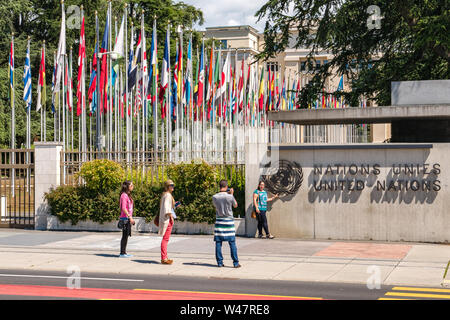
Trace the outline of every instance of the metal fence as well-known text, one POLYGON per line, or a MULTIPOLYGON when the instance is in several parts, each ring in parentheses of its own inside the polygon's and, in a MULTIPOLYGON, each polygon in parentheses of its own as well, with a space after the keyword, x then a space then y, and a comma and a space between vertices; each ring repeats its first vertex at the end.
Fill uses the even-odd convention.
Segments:
POLYGON ((34 228, 35 196, 34 161, 34 150, 30 149, 0 149, 0 227, 30 228, 34 228))
MULTIPOLYGON (((82 165, 86 162, 101 159, 106 159, 111 160, 121 165, 125 172, 128 179, 138 182, 144 181, 151 184, 160 184, 167 178, 167 171, 168 167, 176 164, 202 161, 202 158, 197 158, 188 156, 185 162, 179 152, 173 151, 160 151, 157 153, 150 151, 111 152, 95 151, 82 152, 74 151, 65 151, 61 152, 61 184, 68 185, 75 185, 83 183, 82 179, 78 177, 82 165)), ((238 151, 212 151, 221 161, 205 161, 211 166, 217 169, 219 177, 231 181, 237 176, 245 180, 245 165, 243 161, 238 161, 241 157, 238 151), (234 159, 230 160, 225 161, 225 159, 234 159)), ((192 151, 192 155, 203 153, 200 151, 192 151)))

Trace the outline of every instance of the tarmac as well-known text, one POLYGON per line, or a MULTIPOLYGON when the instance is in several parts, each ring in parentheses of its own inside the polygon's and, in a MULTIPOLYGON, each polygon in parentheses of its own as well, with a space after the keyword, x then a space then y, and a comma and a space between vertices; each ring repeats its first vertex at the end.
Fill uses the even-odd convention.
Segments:
MULTIPOLYGON (((160 250, 161 237, 153 233, 134 233, 128 242, 127 253, 134 256, 130 258, 118 258, 121 236, 121 232, 77 232, 0 229, 0 270, 66 271, 75 266, 82 272, 105 272, 121 274, 140 274, 194 276, 228 279, 279 280, 319 282, 363 283, 370 284, 441 287, 444 281, 443 277, 450 258, 450 244, 345 241, 284 239, 280 238, 268 239, 237 237, 238 255, 242 268, 233 268, 228 245, 223 243, 224 268, 218 268, 215 259, 215 247, 212 235, 171 235, 168 247, 169 258, 174 260, 173 265, 161 265, 160 250)), ((444 285, 448 286, 450 275, 449 270, 444 285)))

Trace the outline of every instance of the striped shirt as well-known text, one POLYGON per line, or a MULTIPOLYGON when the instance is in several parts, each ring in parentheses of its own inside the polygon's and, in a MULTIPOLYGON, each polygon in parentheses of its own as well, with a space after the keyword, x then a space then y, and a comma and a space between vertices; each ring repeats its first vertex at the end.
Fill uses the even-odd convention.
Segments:
POLYGON ((216 221, 214 231, 214 241, 235 241, 235 227, 232 208, 236 203, 234 196, 228 193, 224 192, 220 192, 213 196, 213 203, 216 209, 216 221))

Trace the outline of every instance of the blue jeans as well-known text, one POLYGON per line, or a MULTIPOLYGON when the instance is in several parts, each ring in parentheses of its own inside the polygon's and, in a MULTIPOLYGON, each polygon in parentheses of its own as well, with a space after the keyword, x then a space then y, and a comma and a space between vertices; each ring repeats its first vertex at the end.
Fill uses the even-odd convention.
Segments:
MULTIPOLYGON (((236 266, 240 263, 239 262, 237 254, 237 249, 235 240, 233 241, 228 241, 230 247, 231 257, 233 261, 233 265, 236 266)), ((220 265, 218 266, 223 265, 222 246, 222 241, 216 241, 216 251, 215 249, 217 264, 220 265)))

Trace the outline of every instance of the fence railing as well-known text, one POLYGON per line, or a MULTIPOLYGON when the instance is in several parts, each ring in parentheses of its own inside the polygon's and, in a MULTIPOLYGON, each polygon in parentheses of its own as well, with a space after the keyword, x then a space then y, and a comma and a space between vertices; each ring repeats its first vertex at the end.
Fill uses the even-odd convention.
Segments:
POLYGON ((34 149, 0 149, 0 227, 34 227, 34 221, 35 185, 34 176, 34 149))
MULTIPOLYGON (((162 183, 167 177, 167 168, 172 165, 182 163, 186 163, 202 161, 202 158, 197 158, 185 157, 189 160, 184 160, 179 151, 159 151, 156 153, 152 150, 148 151, 111 152, 99 151, 90 151, 86 152, 66 151, 61 152, 61 184, 68 185, 75 185, 84 183, 76 174, 80 171, 83 163, 90 161, 101 159, 106 159, 111 160, 121 165, 126 174, 127 178, 131 179, 136 182, 144 181, 152 184, 157 183, 162 183)), ((231 180, 236 173, 245 180, 245 165, 243 160, 243 155, 239 154, 242 151, 210 151, 213 155, 215 161, 208 161, 208 159, 203 160, 216 169, 220 177, 226 179, 231 180)), ((192 151, 192 154, 201 154, 203 151, 192 151)))

